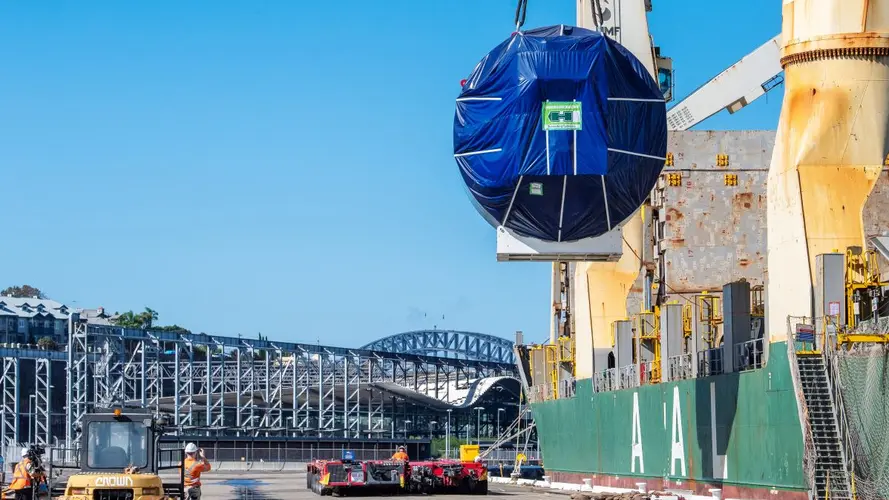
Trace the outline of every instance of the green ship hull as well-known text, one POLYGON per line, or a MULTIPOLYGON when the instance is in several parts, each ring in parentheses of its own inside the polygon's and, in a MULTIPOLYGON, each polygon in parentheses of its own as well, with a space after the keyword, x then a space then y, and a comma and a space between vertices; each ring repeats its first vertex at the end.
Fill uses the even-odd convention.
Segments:
POLYGON ((634 488, 643 481, 653 490, 682 490, 710 496, 710 488, 722 488, 722 497, 758 499, 809 498, 803 468, 804 444, 798 407, 785 343, 772 343, 767 366, 752 371, 643 386, 637 388, 594 393, 591 379, 577 381, 575 397, 532 404, 545 469, 554 482, 579 483, 588 478, 593 485, 634 488))

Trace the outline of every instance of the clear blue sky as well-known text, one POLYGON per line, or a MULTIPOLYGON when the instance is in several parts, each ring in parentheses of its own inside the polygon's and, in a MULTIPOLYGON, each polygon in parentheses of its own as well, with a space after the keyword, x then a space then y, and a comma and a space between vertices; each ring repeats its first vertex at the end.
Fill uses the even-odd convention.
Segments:
MULTIPOLYGON (((2 285, 30 284, 71 305, 123 311, 149 306, 159 311, 161 322, 219 334, 265 334, 275 339, 355 346, 387 334, 435 325, 507 336, 520 329, 533 341, 548 335, 549 299, 548 264, 496 263, 494 233, 467 201, 452 154, 453 110, 460 82, 487 51, 511 34, 515 0, 293 1, 258 2, 6 2, 0 10, 0 195, 3 205, 2 285)), ((684 95, 780 31, 780 1, 655 0, 650 20, 655 41, 674 61, 678 96, 684 95)), ((732 117, 724 113, 708 121, 705 128, 775 128, 782 88, 732 117)), ((574 0, 530 0, 526 27, 574 22, 574 0)))

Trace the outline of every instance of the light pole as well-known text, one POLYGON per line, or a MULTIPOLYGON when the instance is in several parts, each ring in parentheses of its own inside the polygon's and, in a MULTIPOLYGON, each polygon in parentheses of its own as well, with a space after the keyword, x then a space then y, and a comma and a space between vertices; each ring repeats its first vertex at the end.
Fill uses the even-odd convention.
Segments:
POLYGON ((30 411, 29 413, 30 417, 29 426, 29 445, 34 443, 36 440, 36 402, 37 394, 29 395, 29 407, 30 411))
POLYGON ((498 408, 497 411, 497 420, 496 435, 499 440, 499 438, 501 433, 500 420, 500 413, 505 411, 505 409, 503 408, 498 408))
POLYGON ((481 413, 486 408, 482 407, 477 407, 474 409, 478 412, 477 415, 477 444, 480 445, 480 438, 481 434, 480 425, 480 417, 481 413))
POLYGON ((450 458, 450 433, 451 417, 452 409, 447 409, 447 413, 446 436, 446 458, 450 458))

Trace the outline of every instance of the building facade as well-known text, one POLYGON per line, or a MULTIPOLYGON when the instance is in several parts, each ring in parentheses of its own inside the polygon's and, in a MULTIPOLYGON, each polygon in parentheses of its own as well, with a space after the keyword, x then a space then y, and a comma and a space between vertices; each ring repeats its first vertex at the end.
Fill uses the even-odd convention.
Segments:
POLYGON ((0 296, 0 343, 8 345, 13 344, 36 345, 41 338, 49 338, 59 344, 67 343, 67 326, 70 310, 67 306, 56 301, 47 299, 0 296))

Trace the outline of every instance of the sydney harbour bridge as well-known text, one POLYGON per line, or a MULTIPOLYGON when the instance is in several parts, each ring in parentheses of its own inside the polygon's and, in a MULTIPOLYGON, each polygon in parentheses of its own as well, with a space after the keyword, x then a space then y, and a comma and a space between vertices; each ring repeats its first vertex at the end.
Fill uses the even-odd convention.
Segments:
POLYGON ((420 436, 495 436, 518 416, 521 389, 514 362, 513 341, 480 333, 443 330, 414 331, 388 336, 358 348, 352 348, 116 327, 87 323, 74 314, 69 321, 67 344, 56 350, 7 345, 0 348, 0 446, 34 442, 51 445, 74 439, 85 413, 111 407, 140 408, 168 416, 180 436, 316 439, 407 439, 420 436))

